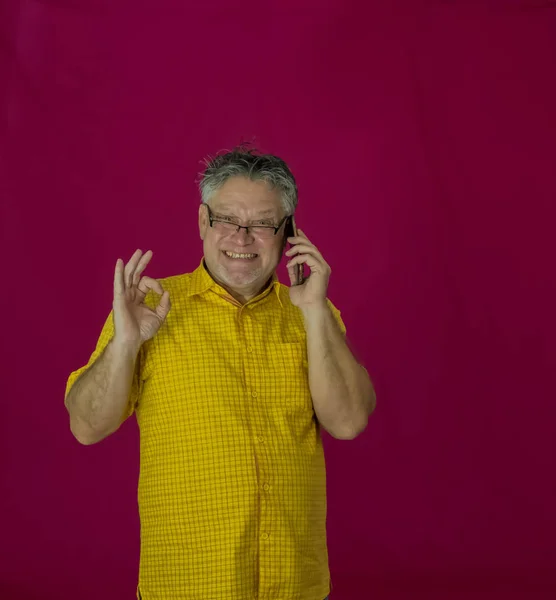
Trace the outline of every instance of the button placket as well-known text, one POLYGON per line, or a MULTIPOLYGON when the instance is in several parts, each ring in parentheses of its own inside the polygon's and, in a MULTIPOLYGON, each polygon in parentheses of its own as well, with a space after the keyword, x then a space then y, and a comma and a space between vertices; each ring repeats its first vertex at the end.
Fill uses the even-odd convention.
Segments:
MULTIPOLYGON (((260 366, 261 357, 254 342, 253 322, 254 316, 252 310, 254 305, 247 305, 242 308, 241 319, 243 334, 243 359, 245 367, 245 374, 246 395, 257 414, 260 414, 259 404, 262 393, 260 377, 260 366)), ((264 443, 266 439, 262 431, 265 419, 263 418, 254 434, 254 440, 256 445, 254 449, 258 466, 257 468, 258 484, 261 496, 260 517, 259 525, 260 529, 260 540, 270 544, 271 537, 269 532, 264 529, 272 520, 270 502, 271 487, 267 481, 268 473, 266 469, 266 453, 264 443)))

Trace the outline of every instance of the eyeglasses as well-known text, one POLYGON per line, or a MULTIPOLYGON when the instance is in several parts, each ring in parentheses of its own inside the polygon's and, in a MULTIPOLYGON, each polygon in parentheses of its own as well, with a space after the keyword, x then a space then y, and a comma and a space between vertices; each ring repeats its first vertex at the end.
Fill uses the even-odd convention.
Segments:
POLYGON ((250 232, 254 235, 260 238, 271 238, 276 235, 286 221, 292 217, 289 215, 285 216, 277 225, 254 225, 242 226, 234 219, 230 217, 220 216, 214 216, 207 204, 205 204, 208 214, 210 226, 223 234, 230 234, 234 232, 238 232, 242 229, 246 229, 246 234, 250 232))

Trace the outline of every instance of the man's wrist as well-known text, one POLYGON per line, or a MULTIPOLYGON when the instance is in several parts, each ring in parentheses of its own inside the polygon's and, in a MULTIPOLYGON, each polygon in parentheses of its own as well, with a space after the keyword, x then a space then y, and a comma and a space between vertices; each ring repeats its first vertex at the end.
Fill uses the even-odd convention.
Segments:
POLYGON ((302 313, 306 324, 313 321, 318 320, 325 318, 330 311, 326 298, 321 302, 314 303, 300 307, 302 313))
POLYGON ((142 343, 139 341, 120 340, 116 335, 111 341, 111 343, 115 351, 120 355, 127 356, 131 358, 135 358, 138 354, 140 350, 142 343))

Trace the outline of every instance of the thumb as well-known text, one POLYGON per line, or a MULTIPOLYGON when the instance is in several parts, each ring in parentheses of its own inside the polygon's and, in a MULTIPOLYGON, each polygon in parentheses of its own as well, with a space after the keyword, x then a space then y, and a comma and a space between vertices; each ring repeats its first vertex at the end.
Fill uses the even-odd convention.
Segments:
POLYGON ((159 318, 163 321, 169 313, 171 307, 170 296, 169 291, 167 290, 163 292, 163 293, 158 305, 155 309, 155 312, 159 318))
POLYGON ((292 265, 288 267, 287 268, 288 274, 290 281, 290 285, 292 286, 296 286, 297 284, 297 265, 292 265))

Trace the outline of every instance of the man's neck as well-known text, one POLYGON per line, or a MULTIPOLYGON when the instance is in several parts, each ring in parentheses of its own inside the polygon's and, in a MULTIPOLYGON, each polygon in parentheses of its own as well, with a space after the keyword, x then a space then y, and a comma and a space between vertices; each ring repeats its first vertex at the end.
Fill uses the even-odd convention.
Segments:
POLYGON ((229 295, 242 305, 246 304, 248 302, 260 294, 268 288, 272 283, 272 275, 267 281, 261 288, 254 292, 239 292, 224 283, 220 281, 212 274, 207 265, 205 261, 203 261, 204 266, 207 272, 213 280, 221 287, 227 291, 229 295))

